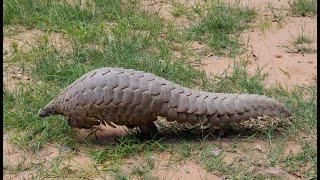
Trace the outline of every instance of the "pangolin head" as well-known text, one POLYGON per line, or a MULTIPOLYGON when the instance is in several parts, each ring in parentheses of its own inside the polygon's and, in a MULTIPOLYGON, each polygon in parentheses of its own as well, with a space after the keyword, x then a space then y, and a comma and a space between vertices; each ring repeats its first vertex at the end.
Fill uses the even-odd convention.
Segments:
POLYGON ((48 103, 48 104, 41 109, 40 109, 38 113, 39 117, 45 117, 53 115, 56 115, 57 113, 54 107, 55 107, 54 103, 48 103))

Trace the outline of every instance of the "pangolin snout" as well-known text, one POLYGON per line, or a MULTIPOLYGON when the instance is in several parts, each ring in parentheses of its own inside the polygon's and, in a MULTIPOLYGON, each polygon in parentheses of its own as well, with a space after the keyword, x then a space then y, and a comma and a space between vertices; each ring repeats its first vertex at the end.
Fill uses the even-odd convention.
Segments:
POLYGON ((48 115, 48 114, 44 108, 42 110, 41 108, 38 112, 39 117, 47 117, 48 115))

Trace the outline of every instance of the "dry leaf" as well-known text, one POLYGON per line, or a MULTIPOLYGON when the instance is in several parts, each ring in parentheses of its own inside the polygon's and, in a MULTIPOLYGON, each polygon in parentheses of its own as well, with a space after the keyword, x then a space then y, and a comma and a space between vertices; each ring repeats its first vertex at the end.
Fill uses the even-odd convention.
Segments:
POLYGON ((256 169, 264 172, 265 173, 275 175, 279 175, 283 173, 283 171, 281 167, 256 167, 256 169))

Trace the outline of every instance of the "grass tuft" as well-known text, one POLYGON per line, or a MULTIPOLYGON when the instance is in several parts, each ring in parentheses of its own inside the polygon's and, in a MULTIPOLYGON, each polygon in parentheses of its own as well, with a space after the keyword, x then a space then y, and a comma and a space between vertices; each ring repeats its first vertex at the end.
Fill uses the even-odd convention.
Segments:
POLYGON ((290 43, 290 45, 285 46, 288 50, 288 52, 301 53, 308 53, 308 54, 317 52, 317 50, 311 46, 314 41, 314 39, 309 36, 305 35, 304 30, 302 27, 302 32, 295 37, 294 38, 290 43))
POLYGON ((172 9, 171 14, 175 17, 179 17, 185 14, 186 12, 186 7, 184 6, 185 5, 177 2, 172 2, 172 9))
POLYGON ((290 0, 289 3, 290 9, 293 15, 302 16, 315 16, 317 12, 317 0, 290 0))
POLYGON ((190 39, 203 41, 212 48, 212 51, 217 54, 222 55, 234 56, 241 52, 241 43, 238 38, 241 32, 249 27, 249 23, 255 18, 256 14, 255 10, 249 7, 243 8, 237 5, 233 5, 220 2, 212 5, 207 14, 201 21, 189 28, 189 33, 188 38, 190 39))

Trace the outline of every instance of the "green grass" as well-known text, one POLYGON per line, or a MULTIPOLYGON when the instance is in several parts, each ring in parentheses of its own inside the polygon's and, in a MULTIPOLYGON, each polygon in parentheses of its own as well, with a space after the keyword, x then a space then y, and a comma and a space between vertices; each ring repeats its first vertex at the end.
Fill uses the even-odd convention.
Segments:
POLYGON ((141 155, 159 151, 160 152, 167 150, 170 147, 167 147, 161 143, 162 142, 158 140, 148 141, 142 142, 138 140, 136 136, 131 135, 124 138, 119 138, 117 146, 110 145, 106 145, 106 147, 102 149, 96 150, 91 150, 91 152, 90 153, 97 163, 102 163, 108 160, 109 161, 115 161, 115 162, 120 159, 137 155, 141 155))
POLYGON ((315 16, 317 12, 317 0, 290 0, 289 3, 290 8, 291 12, 293 15, 302 16, 315 16))
POLYGON ((272 23, 268 21, 263 21, 261 20, 258 24, 259 29, 262 31, 264 31, 271 28, 272 27, 272 23))
MULTIPOLYGON (((95 0, 93 6, 82 7, 78 4, 68 4, 63 1, 5 1, 4 3, 4 26, 8 36, 17 34, 15 26, 39 29, 45 32, 30 47, 29 51, 20 51, 18 44, 13 44, 14 52, 5 62, 19 67, 30 74, 30 84, 22 83, 13 90, 6 86, 3 90, 4 133, 10 135, 9 141, 24 151, 38 153, 48 143, 54 144, 60 149, 66 149, 68 156, 60 156, 44 162, 40 161, 28 166, 29 170, 34 170, 37 178, 97 178, 107 172, 115 179, 125 179, 136 178, 153 179, 153 172, 157 170, 153 157, 164 152, 171 152, 170 167, 187 160, 194 160, 205 169, 230 178, 250 177, 255 178, 275 178, 271 176, 257 173, 251 170, 253 158, 251 154, 256 151, 251 147, 247 148, 247 143, 254 143, 257 138, 268 143, 267 158, 260 164, 266 166, 280 165, 287 172, 292 171, 302 173, 304 178, 316 177, 316 139, 306 140, 300 134, 316 134, 317 120, 317 100, 316 85, 297 87, 290 90, 278 85, 266 88, 263 82, 267 75, 258 68, 255 74, 249 75, 246 66, 235 63, 232 74, 224 74, 220 76, 210 76, 190 64, 192 54, 187 47, 188 39, 171 23, 165 21, 155 14, 151 14, 139 9, 137 2, 133 1, 124 4, 119 1, 109 1, 95 0), (116 143, 111 144, 78 136, 75 129, 68 126, 62 115, 39 119, 37 112, 68 85, 84 73, 102 66, 132 68, 150 72, 188 87, 197 87, 203 90, 214 92, 229 92, 262 94, 274 97, 285 104, 293 114, 292 121, 281 126, 272 125, 266 128, 244 128, 233 124, 226 126, 232 134, 225 139, 228 145, 220 145, 207 128, 199 134, 195 134, 190 130, 176 131, 174 124, 165 128, 158 138, 147 141, 140 141, 135 132, 131 132, 128 136, 116 139, 116 143), (78 153, 83 153, 93 158, 93 172, 83 169, 73 170, 63 163, 78 153), (57 48, 49 37, 52 32, 58 32, 64 35, 70 45, 70 50, 57 48), (284 146, 283 142, 289 140, 294 141, 302 146, 300 153, 283 157, 284 146), (239 148, 246 152, 240 154, 243 159, 227 166, 222 158, 230 153, 235 153, 239 148), (127 167, 126 159, 135 159, 137 164, 127 167), (300 167, 306 164, 310 167, 306 172, 301 172, 300 167), (212 154, 213 149, 222 149, 218 156, 212 154), (174 56, 174 51, 182 51, 180 59, 174 56)), ((255 16, 254 10, 249 8, 243 9, 233 5, 219 3, 213 4, 205 17, 201 6, 194 6, 193 10, 202 17, 199 22, 189 29, 190 38, 207 44, 218 54, 236 55, 242 47, 238 37, 243 30, 249 27, 249 23, 255 16)), ((24 171, 25 159, 22 158, 18 165, 4 164, 4 174, 16 174, 24 171)), ((300 38, 296 42, 308 43, 308 38, 300 38)), ((280 122, 285 119, 276 119, 280 122)))
POLYGON ((203 11, 203 5, 201 5, 198 3, 196 1, 192 7, 192 11, 194 12, 201 17, 202 17, 204 12, 203 11))
POLYGON ((314 39, 313 38, 309 36, 304 33, 304 29, 302 27, 302 32, 295 37, 294 37, 289 46, 287 46, 288 52, 306 53, 308 53, 308 54, 317 52, 317 51, 312 45, 312 44, 314 41, 314 39))
POLYGON ((317 50, 311 47, 301 46, 297 46, 296 49, 297 52, 306 53, 308 54, 317 52, 317 50))
POLYGON ((172 10, 170 12, 173 16, 178 17, 179 17, 186 13, 186 7, 184 6, 185 5, 177 2, 172 2, 172 10))
POLYGON ((37 28, 46 31, 50 31, 66 33, 73 38, 76 39, 82 43, 94 43, 103 45, 107 45, 106 42, 110 41, 110 37, 118 35, 127 36, 131 28, 138 30, 148 30, 150 34, 160 31, 161 25, 161 21, 158 16, 146 14, 144 11, 135 11, 134 4, 129 3, 124 6, 121 6, 120 1, 106 1, 98 0, 94 1, 97 7, 95 8, 88 6, 81 8, 80 4, 69 4, 62 0, 60 1, 32 1, 24 0, 20 2, 16 1, 5 1, 4 4, 5 9, 3 14, 4 16, 4 20, 3 25, 6 26, 13 24, 17 24, 25 26, 29 28, 37 28))
POLYGON ((257 27, 262 31, 269 30, 267 29, 273 28, 273 22, 276 22, 276 27, 279 28, 283 28, 285 23, 284 24, 284 20, 287 15, 287 11, 281 8, 275 8, 272 3, 268 3, 267 7, 270 12, 273 15, 271 16, 266 16, 266 14, 264 15, 259 15, 259 22, 257 23, 257 27))
POLYGON ((309 44, 313 42, 313 39, 309 38, 311 37, 306 36, 303 34, 299 34, 293 43, 296 44, 298 44, 309 43, 309 44))
POLYGON ((219 55, 223 55, 234 56, 240 53, 242 44, 239 39, 239 36, 242 31, 250 27, 249 26, 250 21, 254 19, 256 15, 255 10, 249 7, 243 8, 237 5, 228 4, 219 2, 212 5, 212 6, 208 11, 207 15, 196 24, 189 28, 189 33, 188 38, 194 40, 199 40, 204 42, 211 47, 213 52, 219 55))
POLYGON ((131 174, 134 176, 143 177, 145 179, 156 179, 151 175, 150 171, 154 168, 155 164, 154 165, 154 161, 150 156, 148 157, 147 158, 147 163, 146 161, 145 165, 141 164, 134 164, 132 165, 132 169, 131 174))
POLYGON ((283 9, 280 9, 273 7, 272 3, 268 3, 268 9, 271 11, 272 15, 272 19, 273 23, 274 21, 278 23, 278 25, 277 23, 278 27, 281 27, 279 28, 283 27, 283 21, 286 15, 287 15, 286 12, 283 12, 283 9))

